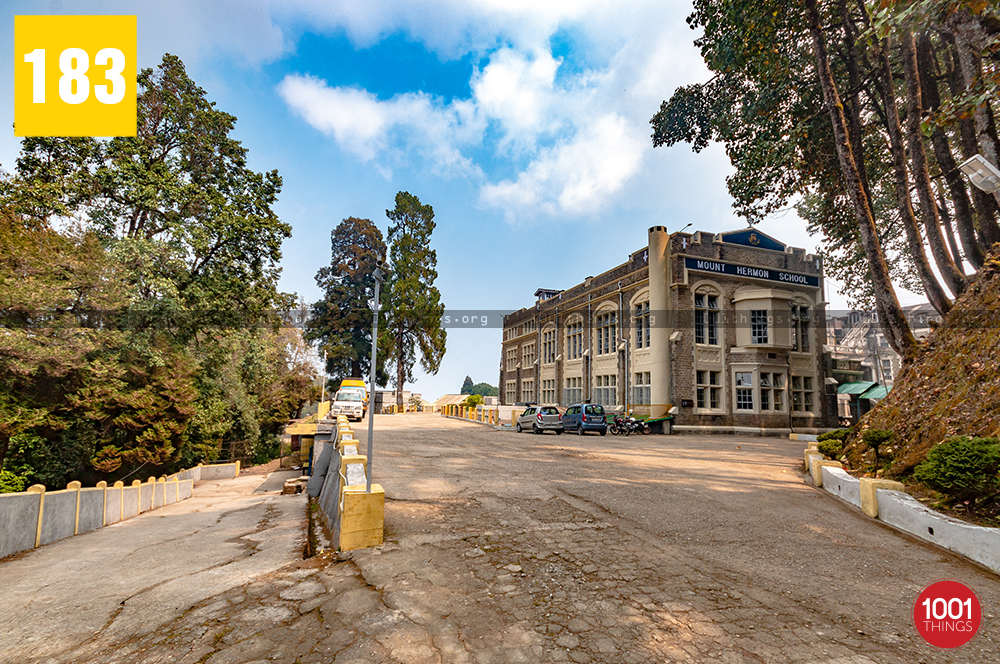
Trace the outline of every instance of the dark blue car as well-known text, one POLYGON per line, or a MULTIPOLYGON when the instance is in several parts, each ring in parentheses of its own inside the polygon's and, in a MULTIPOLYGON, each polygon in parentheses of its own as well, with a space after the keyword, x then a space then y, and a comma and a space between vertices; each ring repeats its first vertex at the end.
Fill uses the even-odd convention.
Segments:
POLYGON ((607 429, 606 415, 603 407, 598 404, 574 404, 567 409, 563 415, 563 431, 574 431, 581 435, 586 432, 591 431, 599 432, 601 436, 606 435, 607 429))

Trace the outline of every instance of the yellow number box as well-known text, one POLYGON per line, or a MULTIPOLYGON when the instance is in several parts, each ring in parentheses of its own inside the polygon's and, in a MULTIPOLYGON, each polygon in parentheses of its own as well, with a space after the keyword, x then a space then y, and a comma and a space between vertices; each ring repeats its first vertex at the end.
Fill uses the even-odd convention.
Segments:
POLYGON ((137 21, 135 16, 101 15, 61 16, 15 16, 15 136, 136 136, 137 21))

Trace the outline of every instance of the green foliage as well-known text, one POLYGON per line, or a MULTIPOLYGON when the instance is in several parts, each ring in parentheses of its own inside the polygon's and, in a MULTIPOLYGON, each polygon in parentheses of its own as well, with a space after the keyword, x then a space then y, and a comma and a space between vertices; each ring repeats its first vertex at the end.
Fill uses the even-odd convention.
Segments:
POLYGON ((1000 441, 995 438, 982 438, 956 437, 942 443, 931 449, 925 460, 915 468, 914 477, 920 482, 957 500, 964 501, 973 501, 991 495, 1000 489, 1000 441))
POLYGON ((831 440, 840 441, 842 444, 851 434, 853 429, 839 429, 837 430, 831 431, 820 434, 817 437, 817 441, 820 442, 831 440))
POLYGON ((440 300, 440 292, 434 285, 437 276, 435 251, 430 248, 431 236, 435 227, 433 208, 407 192, 398 192, 395 199, 395 209, 385 211, 391 223, 388 233, 390 270, 385 289, 388 300, 384 333, 380 333, 380 351, 395 362, 394 386, 400 399, 405 383, 413 381, 412 371, 418 357, 423 370, 431 374, 437 373, 445 352, 447 333, 441 325, 444 307, 440 300))
POLYGON ((880 446, 891 439, 893 434, 890 430, 874 429, 870 429, 863 432, 862 437, 863 442, 870 448, 875 449, 877 454, 880 446))
POLYGON ((470 408, 474 408, 483 404, 484 400, 482 396, 477 394, 471 394, 463 401, 461 405, 470 408))
MULTIPOLYGON (((381 232, 370 220, 351 217, 342 221, 331 233, 331 263, 316 274, 317 285, 324 291, 324 298, 313 305, 312 313, 306 324, 306 341, 319 342, 319 349, 326 353, 326 373, 344 378, 368 376, 370 372, 371 339, 373 318, 369 303, 374 294, 375 280, 373 274, 378 261, 383 260, 386 254, 386 246, 381 232)), ((376 382, 385 386, 384 355, 377 357, 376 382)), ((383 306, 387 306, 387 291, 382 291, 383 306)))
POLYGON ((113 480, 145 467, 151 475, 226 456, 266 457, 280 428, 316 395, 310 351, 298 330, 283 320, 282 313, 297 307, 293 297, 276 291, 281 242, 291 231, 272 211, 282 184, 277 172, 257 173, 247 167, 246 150, 231 136, 236 118, 219 110, 187 75, 181 60, 167 54, 159 67, 139 74, 138 136, 98 140, 90 138, 28 138, 23 141, 15 177, 0 177, 0 290, 3 294, 0 343, 0 463, 6 487, 25 481, 60 489, 68 479, 113 480))
POLYGON ((22 492, 26 490, 30 484, 27 478, 16 474, 8 470, 2 470, 0 473, 0 493, 5 493, 22 492))
POLYGON ((830 459, 835 459, 839 456, 843 449, 843 440, 839 439, 827 439, 820 442, 817 447, 820 453, 830 459))
POLYGON ((460 394, 471 394, 474 384, 470 376, 467 375, 465 379, 461 388, 460 394))
POLYGON ((487 383, 484 382, 478 383, 473 386, 470 393, 483 396, 499 396, 499 389, 487 383))

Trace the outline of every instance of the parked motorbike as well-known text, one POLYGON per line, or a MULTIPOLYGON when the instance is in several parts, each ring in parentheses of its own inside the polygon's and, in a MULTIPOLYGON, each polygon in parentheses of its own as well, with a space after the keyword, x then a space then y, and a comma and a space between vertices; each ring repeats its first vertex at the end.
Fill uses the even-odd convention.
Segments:
POLYGON ((620 415, 616 415, 613 419, 611 425, 609 426, 609 430, 612 435, 623 435, 627 436, 630 432, 624 417, 620 415))
POLYGON ((636 432, 640 432, 644 434, 651 434, 651 428, 647 423, 632 416, 625 419, 625 425, 628 433, 636 432))

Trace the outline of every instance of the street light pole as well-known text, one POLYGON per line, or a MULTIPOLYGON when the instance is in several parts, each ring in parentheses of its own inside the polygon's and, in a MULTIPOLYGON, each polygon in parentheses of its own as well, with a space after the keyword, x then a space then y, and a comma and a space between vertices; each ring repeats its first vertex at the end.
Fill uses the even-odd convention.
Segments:
POLYGON ((323 359, 323 365, 321 383, 321 399, 320 404, 325 400, 325 393, 326 371, 326 367, 327 351, 324 350, 323 359))
MULTIPOLYGON (((379 261, 373 273, 375 281, 375 296, 373 306, 373 326, 370 377, 370 388, 372 397, 375 397, 375 391, 377 342, 378 320, 380 308, 380 290, 384 275, 381 266, 383 262, 379 261)), ((370 406, 369 412, 366 478, 366 493, 371 493, 372 477, 373 424, 375 408, 370 406)))

